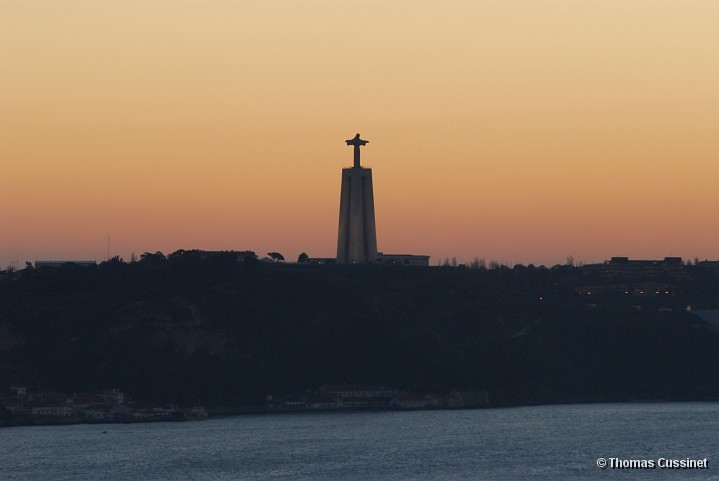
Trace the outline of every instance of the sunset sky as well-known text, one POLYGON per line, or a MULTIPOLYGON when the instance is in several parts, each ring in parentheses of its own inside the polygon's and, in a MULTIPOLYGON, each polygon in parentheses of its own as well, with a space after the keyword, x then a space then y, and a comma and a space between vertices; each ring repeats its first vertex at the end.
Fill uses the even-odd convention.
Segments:
POLYGON ((373 168, 378 248, 385 253, 430 254, 432 264, 446 257, 553 265, 573 256, 576 261, 594 262, 617 256, 719 259, 719 0, 363 0, 0 0, 0 266, 44 259, 105 259, 109 232, 112 255, 187 249, 278 251, 293 261, 302 250, 317 258, 336 255, 341 169, 352 165, 352 149, 343 142, 359 132, 370 142, 362 151, 363 165, 373 168))

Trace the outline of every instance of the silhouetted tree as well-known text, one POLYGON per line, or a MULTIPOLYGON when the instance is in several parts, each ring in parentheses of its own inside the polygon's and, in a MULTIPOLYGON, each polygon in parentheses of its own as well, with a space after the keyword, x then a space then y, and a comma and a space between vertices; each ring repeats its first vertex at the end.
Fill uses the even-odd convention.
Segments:
POLYGON ((254 252, 250 252, 252 253, 245 256, 244 257, 242 261, 243 265, 247 266, 251 266, 256 264, 259 262, 257 256, 254 252))
POLYGON ((183 249, 180 249, 176 251, 171 253, 167 256, 167 257, 169 261, 176 261, 180 259, 184 256, 187 251, 183 249))
POLYGON ((477 269, 486 269, 486 262, 484 258, 480 259, 477 257, 475 257, 470 264, 470 268, 477 269))
POLYGON ((158 251, 156 253, 152 253, 146 252, 141 255, 141 262, 146 263, 150 263, 163 262, 167 260, 166 256, 162 252, 158 251))
POLYGON ((297 263, 305 263, 309 262, 309 256, 304 252, 302 252, 298 257, 297 263))
POLYGON ((282 262, 285 260, 283 255, 277 252, 270 252, 266 254, 276 262, 282 262))
POLYGON ((119 265, 124 263, 124 261, 119 255, 111 258, 106 261, 100 263, 100 266, 108 266, 119 265))

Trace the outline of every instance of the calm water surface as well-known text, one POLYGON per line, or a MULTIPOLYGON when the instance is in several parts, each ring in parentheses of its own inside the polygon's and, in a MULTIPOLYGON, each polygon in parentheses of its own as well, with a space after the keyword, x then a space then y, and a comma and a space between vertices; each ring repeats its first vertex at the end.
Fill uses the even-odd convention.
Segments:
POLYGON ((401 479, 436 480, 567 480, 654 479, 719 480, 719 403, 660 403, 544 406, 485 410, 258 415, 216 419, 200 422, 117 425, 91 425, 0 428, 0 480, 153 480, 372 480, 401 479), (709 458, 709 470, 625 470, 597 468, 596 462, 598 457, 630 459, 709 458))

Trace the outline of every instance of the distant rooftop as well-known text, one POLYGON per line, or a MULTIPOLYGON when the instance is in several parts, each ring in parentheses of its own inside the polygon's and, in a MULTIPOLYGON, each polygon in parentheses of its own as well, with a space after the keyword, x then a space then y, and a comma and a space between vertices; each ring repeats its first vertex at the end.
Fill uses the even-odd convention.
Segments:
POLYGON ((627 257, 612 257, 610 261, 606 261, 609 263, 616 264, 656 264, 660 263, 671 264, 682 264, 682 257, 666 257, 662 260, 631 260, 627 257))
POLYGON ((39 261, 35 261, 35 268, 48 267, 60 267, 67 264, 76 265, 85 267, 90 266, 96 266, 97 262, 93 260, 43 260, 39 261))

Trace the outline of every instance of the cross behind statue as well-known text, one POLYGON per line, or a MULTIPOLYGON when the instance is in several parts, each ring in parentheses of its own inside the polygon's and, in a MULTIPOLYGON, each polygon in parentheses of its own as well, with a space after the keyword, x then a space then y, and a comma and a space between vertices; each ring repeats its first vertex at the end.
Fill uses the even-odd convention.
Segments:
POLYGON ((360 139, 360 135, 358 132, 354 138, 346 141, 347 145, 351 145, 354 146, 354 167, 360 167, 360 146, 365 146, 368 142, 368 141, 360 139))

